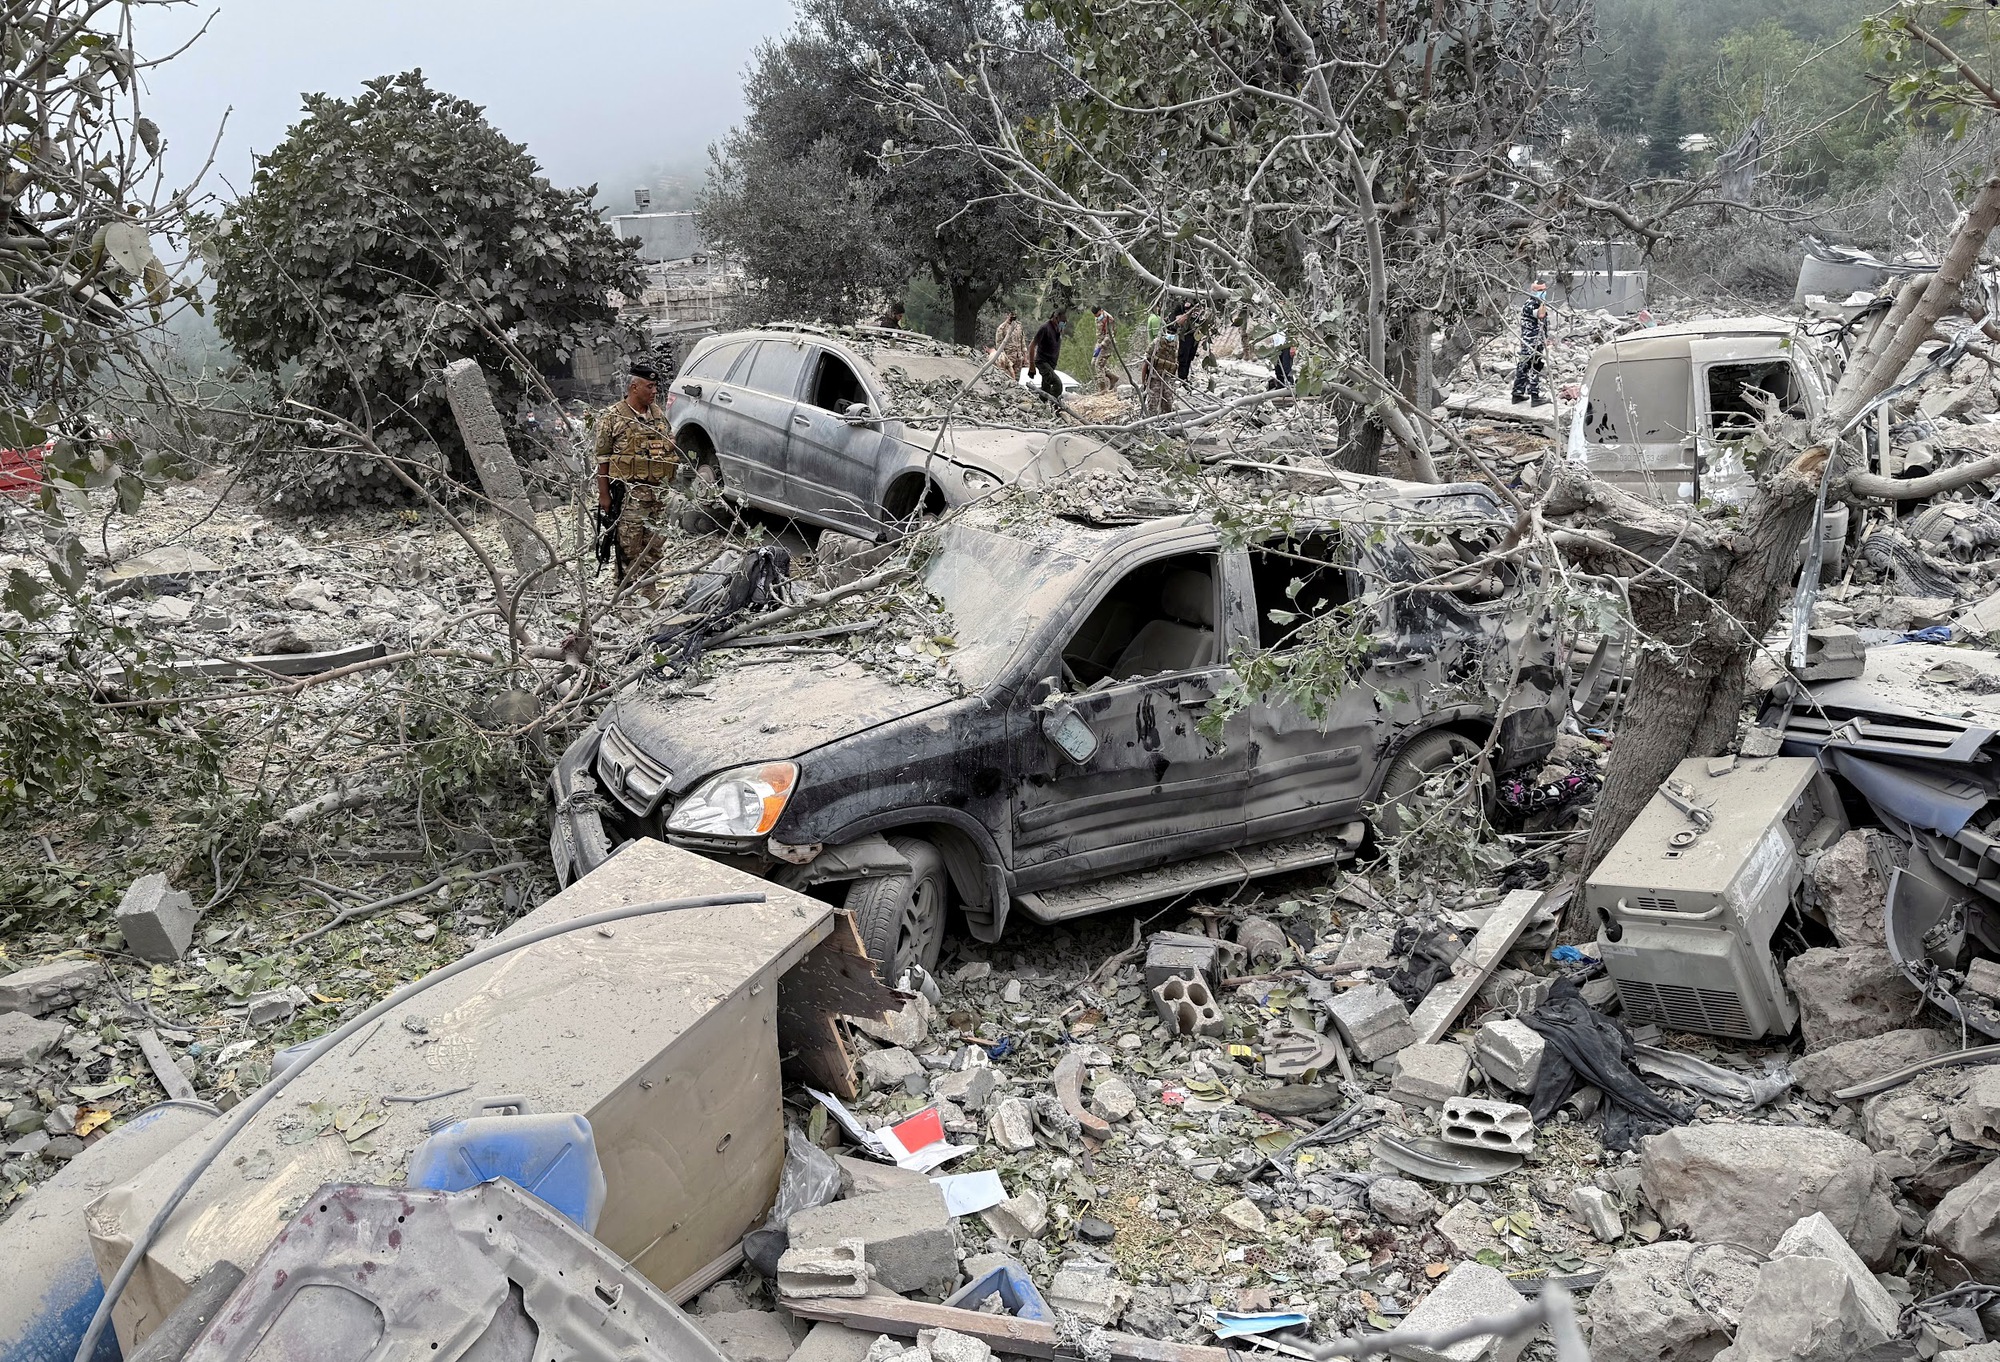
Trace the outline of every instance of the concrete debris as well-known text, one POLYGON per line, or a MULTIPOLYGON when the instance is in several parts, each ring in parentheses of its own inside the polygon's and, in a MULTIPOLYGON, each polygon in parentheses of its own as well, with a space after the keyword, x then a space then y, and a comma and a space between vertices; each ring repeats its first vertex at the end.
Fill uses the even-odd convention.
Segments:
POLYGON ((1612 1258, 1608 1272, 1589 1297, 1589 1344, 1593 1362, 1709 1362, 1729 1341, 1757 1282, 1758 1262, 1751 1254, 1735 1246, 1671 1241, 1620 1249, 1612 1258))
POLYGON ((1858 829, 1850 831, 1811 860, 1810 874, 1818 907, 1841 947, 1881 947, 1885 944, 1881 917, 1888 884, 1877 868, 1876 847, 1891 840, 1878 829, 1858 829))
MULTIPOLYGON (((1482 1263, 1464 1262, 1454 1267, 1417 1305, 1400 1324, 1411 1332, 1446 1331, 1479 1318, 1506 1314, 1521 1309, 1527 1302, 1503 1273, 1482 1263)), ((1525 1350, 1530 1336, 1525 1331, 1508 1336, 1477 1335, 1439 1349, 1406 1345, 1392 1349, 1391 1356, 1415 1362, 1512 1362, 1525 1350)))
POLYGON ((1832 1131, 1802 1127, 1713 1124, 1672 1129, 1641 1141, 1641 1187, 1663 1223, 1703 1242, 1738 1244, 1768 1254, 1793 1223, 1821 1211, 1865 1261, 1876 1267, 1888 1263, 1900 1226, 1887 1181, 1865 1145, 1832 1131))
POLYGON ((696 1328, 731 1362, 788 1362, 798 1345, 779 1315, 773 1312, 751 1309, 732 1313, 703 1315, 695 1318, 696 1328))
POLYGON ((1922 1236, 1975 1281, 1991 1281, 2000 1278, 2000 1162, 1989 1162, 1975 1176, 1943 1195, 1925 1224, 1922 1236))
POLYGON ((989 1345, 982 1340, 948 1329, 920 1330, 917 1337, 918 1349, 928 1355, 932 1362, 991 1362, 993 1352, 989 1345))
POLYGON ((1442 1209, 1441 1203, 1419 1184, 1399 1177, 1382 1177, 1371 1183, 1368 1190, 1369 1204, 1374 1211, 1393 1224, 1403 1226, 1416 1226, 1430 1223, 1442 1209))
POLYGON ((1381 983, 1369 982, 1344 991, 1333 1002, 1330 1010, 1342 1038, 1356 1057, 1369 1063, 1402 1050, 1416 1041, 1408 1009, 1394 993, 1381 983))
POLYGON ((131 954, 145 961, 171 963, 180 960, 189 947, 198 915, 187 892, 171 888, 163 874, 144 875, 130 884, 116 910, 116 919, 131 954))
POLYGON ((989 1065, 977 1065, 960 1070, 936 1074, 930 1081, 930 1093, 939 1100, 953 1103, 968 1112, 984 1112, 1003 1082, 1003 1075, 989 1065))
POLYGON ((1613 1243, 1624 1237, 1625 1227, 1615 1199, 1607 1192, 1595 1186, 1580 1186, 1572 1190, 1568 1199, 1568 1208, 1581 1219, 1600 1242, 1613 1243))
POLYGON ((301 1007, 309 1003, 303 991, 296 986, 289 987, 252 994, 246 1000, 246 1020, 250 1025, 261 1027, 279 1025, 290 1021, 301 1007))
POLYGON ((793 1216, 787 1227, 792 1250, 835 1250, 857 1241, 876 1282, 894 1292, 917 1292, 950 1284, 957 1274, 956 1239, 942 1193, 933 1185, 860 1196, 805 1209, 793 1216))
POLYGON ((1779 1240, 1770 1260, 1759 1269, 1754 1290, 1741 1311, 1741 1323, 1732 1347, 1719 1356, 1736 1362, 1842 1362, 1866 1355, 1896 1335, 1899 1311, 1889 1295, 1822 1213, 1801 1220, 1779 1240))
POLYGON ((1132 1299, 1132 1289, 1108 1273, 1109 1265, 1071 1262, 1059 1269, 1052 1278, 1046 1296, 1049 1304, 1059 1311, 1075 1314, 1093 1324, 1107 1327, 1117 1323, 1132 1299))
POLYGON ((1269 1226, 1268 1218, 1256 1204, 1246 1198, 1240 1198, 1223 1207, 1219 1214, 1222 1219, 1242 1233, 1251 1235, 1262 1234, 1269 1226))
POLYGON ((1148 989, 1155 989, 1172 977, 1201 977, 1213 988, 1221 978, 1218 965, 1222 943, 1207 937, 1189 933, 1161 931, 1148 938, 1144 972, 1145 984, 1148 989))
POLYGON ((1131 1116, 1137 1110, 1138 1100, 1129 1083, 1114 1075, 1099 1079, 1091 1093, 1091 1109, 1099 1117, 1108 1122, 1120 1122, 1131 1116))
POLYGON ((791 1355, 790 1362, 862 1362, 878 1336, 831 1322, 820 1322, 814 1324, 804 1340, 791 1355))
POLYGON ((1813 948, 1794 957, 1786 966, 1785 979, 1800 1008, 1800 1026, 1808 1053, 1842 1042, 1881 1035, 1905 1027, 1919 1007, 1919 995, 1883 948, 1865 947, 1813 948))
POLYGON ((0 1071, 23 1069, 36 1065, 61 1041, 69 1028, 60 1021, 41 1019, 22 1012, 0 1012, 0 1071))
POLYGON ((1488 1079, 1515 1092, 1530 1093, 1534 1090, 1546 1044, 1541 1035, 1523 1023, 1511 1017, 1483 1023, 1475 1034, 1474 1057, 1481 1071, 1488 1079))
POLYGON ((1332 965, 1336 973, 1348 973, 1387 965, 1391 961, 1391 939, 1354 929, 1348 932, 1332 965))
POLYGON ((104 976, 104 966, 95 960, 56 960, 0 976, 0 1012, 13 1011, 42 1016, 71 1007, 86 993, 100 983, 104 976))
POLYGON ((985 1222, 1000 1238, 1012 1241, 1041 1239, 1048 1229, 1049 1219, 1047 1202, 1041 1194, 1031 1189, 1027 1189, 981 1213, 985 1222))
POLYGON ((1907 1065, 1956 1048, 1954 1040, 1941 1031, 1921 1028, 1892 1030, 1875 1035, 1835 1043, 1796 1060, 1790 1068, 1798 1086, 1819 1102, 1831 1100, 1833 1091, 1897 1070, 1907 1065))
POLYGON ((1515 1103, 1459 1096, 1444 1099, 1439 1110, 1439 1136, 1448 1143, 1526 1154, 1534 1148, 1534 1125, 1528 1108, 1515 1103))
POLYGON ((857 1057, 857 1063, 864 1079, 872 1089, 905 1088, 911 1079, 919 1080, 917 1091, 921 1094, 924 1067, 911 1052, 898 1046, 862 1054, 857 1057))
POLYGON ((989 1134, 994 1143, 1004 1151, 1019 1153, 1033 1149, 1036 1143, 1034 1109, 1026 1099, 1009 1097, 992 1104, 989 1116, 989 1134))
POLYGON ((1162 1020, 1183 1035, 1222 1035, 1226 1024, 1207 984, 1198 978, 1173 976, 1154 988, 1153 995, 1162 1020))
POLYGON ((1472 1061, 1462 1046, 1448 1044, 1410 1045, 1396 1052, 1397 1068, 1390 1087, 1390 1096, 1396 1101, 1435 1108, 1466 1091, 1472 1061))
POLYGON ((921 994, 912 995, 908 1003, 885 1019, 858 1017, 847 1018, 848 1024, 861 1033, 888 1046, 910 1049, 920 1046, 927 1037, 933 1016, 932 1004, 921 994))
POLYGON ((867 1295, 872 1274, 865 1258, 865 1245, 860 1239, 850 1239, 828 1248, 791 1247, 779 1257, 775 1281, 779 1294, 786 1299, 858 1298, 867 1295))
POLYGON ((842 1196, 850 1198, 884 1192, 897 1192, 930 1185, 930 1179, 922 1172, 872 1160, 837 1154, 835 1160, 842 1177, 842 1196))

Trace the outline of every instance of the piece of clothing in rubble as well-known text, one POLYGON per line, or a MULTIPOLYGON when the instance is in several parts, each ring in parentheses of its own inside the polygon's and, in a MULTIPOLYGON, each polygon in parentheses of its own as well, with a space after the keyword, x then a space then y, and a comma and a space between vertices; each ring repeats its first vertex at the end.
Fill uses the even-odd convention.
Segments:
POLYGON ((1632 1039, 1621 1023, 1592 1009, 1583 999, 1577 979, 1565 977, 1555 983, 1547 1000, 1521 1020, 1547 1042, 1530 1105, 1531 1118, 1540 1125, 1582 1085, 1596 1086, 1603 1096, 1599 1108, 1602 1142, 1607 1149, 1622 1151, 1633 1148, 1639 1138, 1688 1122, 1694 1114, 1693 1107, 1671 1101, 1647 1087, 1632 1064, 1632 1039))
POLYGON ((1452 964, 1459 952, 1447 946, 1444 940, 1452 935, 1448 928, 1406 920, 1398 927, 1391 945, 1391 956, 1405 962, 1383 978, 1383 982, 1410 1008, 1414 1009, 1437 985, 1450 977, 1452 964))
POLYGON ((695 576, 683 598, 680 611, 668 627, 645 640, 663 674, 680 674, 702 655, 711 639, 740 624, 745 616, 770 610, 786 603, 791 562, 789 552, 779 545, 765 545, 743 552, 727 551, 695 576))
POLYGON ((1547 335, 1547 306, 1543 293, 1535 292, 1522 304, 1519 352, 1512 382, 1512 400, 1516 403, 1527 401, 1538 406, 1542 401, 1541 384, 1547 335))

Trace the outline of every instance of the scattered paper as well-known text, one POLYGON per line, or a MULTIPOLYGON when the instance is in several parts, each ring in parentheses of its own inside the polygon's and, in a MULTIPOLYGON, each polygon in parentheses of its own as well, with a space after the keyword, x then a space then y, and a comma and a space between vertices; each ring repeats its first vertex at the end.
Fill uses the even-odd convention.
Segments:
POLYGON ((931 1107, 891 1126, 873 1131, 866 1128, 838 1098, 809 1087, 805 1090, 824 1107, 853 1143, 877 1158, 892 1162, 907 1170, 928 1173, 954 1158, 971 1151, 975 1146, 956 1146, 944 1142, 941 1117, 936 1107, 931 1107))
POLYGON ((948 1211, 952 1216, 963 1216, 988 1209, 1006 1200, 1006 1194, 998 1172, 994 1170, 984 1170, 979 1172, 931 1178, 943 1193, 948 1211))

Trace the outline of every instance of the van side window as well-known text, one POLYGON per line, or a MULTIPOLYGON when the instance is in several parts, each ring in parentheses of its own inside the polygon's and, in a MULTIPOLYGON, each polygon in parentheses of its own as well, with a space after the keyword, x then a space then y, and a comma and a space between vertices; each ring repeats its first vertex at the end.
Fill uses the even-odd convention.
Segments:
POLYGON ((1256 605, 1259 646, 1267 650, 1296 646, 1294 637, 1309 621, 1352 602, 1356 597, 1356 577, 1344 564, 1343 547, 1337 532, 1321 531, 1250 548, 1249 554, 1256 605))
POLYGON ((1218 558, 1214 553, 1181 554, 1134 568, 1107 593, 1064 647, 1062 660, 1076 685, 1088 687, 1107 680, 1122 680, 1212 666, 1219 657, 1216 641, 1218 558))
POLYGON ((1600 365, 1590 379, 1584 422, 1585 439, 1594 444, 1678 444, 1689 433, 1691 402, 1690 362, 1683 358, 1620 360, 1600 365))
POLYGON ((1788 359, 1711 364, 1706 371, 1709 433, 1720 439, 1742 438, 1753 432, 1767 403, 1788 416, 1801 417, 1806 415, 1798 376, 1788 359))

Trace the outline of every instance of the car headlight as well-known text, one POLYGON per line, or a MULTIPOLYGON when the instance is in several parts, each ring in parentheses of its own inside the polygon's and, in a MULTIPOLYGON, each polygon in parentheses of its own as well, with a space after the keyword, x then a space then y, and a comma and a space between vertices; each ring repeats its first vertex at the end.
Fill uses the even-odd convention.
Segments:
POLYGON ((970 491, 977 495, 983 495, 993 491, 1001 486, 1000 480, 992 475, 983 471, 967 468, 962 471, 963 482, 970 491))
POLYGON ((771 832, 782 813, 797 782, 797 765, 782 761, 732 769, 709 778, 679 804, 667 822, 667 830, 701 835, 754 836, 771 832))

